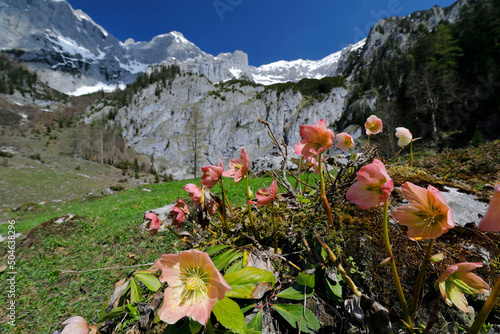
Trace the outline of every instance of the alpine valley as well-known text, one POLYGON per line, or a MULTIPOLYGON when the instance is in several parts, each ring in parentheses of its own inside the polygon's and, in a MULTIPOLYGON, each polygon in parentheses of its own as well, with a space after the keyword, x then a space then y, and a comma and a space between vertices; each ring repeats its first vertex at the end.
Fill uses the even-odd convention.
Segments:
MULTIPOLYGON (((377 138, 384 154, 392 154, 394 145, 394 127, 405 126, 422 139, 422 147, 456 147, 499 138, 500 122, 498 84, 500 80, 500 6, 498 1, 474 1, 460 0, 448 8, 435 7, 403 17, 390 17, 377 22, 370 31, 367 38, 319 60, 281 61, 257 67, 249 66, 247 53, 239 50, 214 56, 206 53, 175 31, 160 35, 147 42, 120 41, 80 10, 74 10, 65 0, 0 0, 0 48, 8 58, 25 65, 36 78, 15 83, 4 74, 0 89, 7 102, 54 108, 68 108, 75 102, 65 95, 93 94, 84 112, 72 126, 98 125, 121 138, 125 146, 150 159, 155 171, 180 179, 199 174, 199 167, 235 158, 244 145, 251 157, 263 157, 254 161, 254 170, 279 167, 280 159, 273 159, 273 145, 259 119, 268 122, 276 137, 291 147, 300 140, 299 125, 316 123, 322 117, 335 133, 346 130, 359 139, 364 119, 373 113, 384 119, 384 134, 377 138), (41 90, 52 93, 39 95, 41 90)), ((118 163, 120 159, 104 155, 103 142, 103 134, 95 139, 102 154, 85 154, 75 148, 72 154, 91 159, 118 163)))

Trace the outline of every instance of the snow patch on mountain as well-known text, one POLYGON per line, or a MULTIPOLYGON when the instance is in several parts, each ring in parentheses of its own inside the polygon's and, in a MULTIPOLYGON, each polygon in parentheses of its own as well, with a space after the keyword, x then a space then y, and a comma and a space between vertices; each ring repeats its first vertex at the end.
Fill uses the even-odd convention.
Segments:
POLYGON ((77 89, 73 91, 68 93, 68 95, 75 96, 79 96, 89 94, 100 91, 108 92, 112 92, 116 90, 117 88, 121 89, 125 89, 127 87, 123 83, 118 85, 112 85, 106 84, 102 82, 99 82, 98 84, 91 86, 84 86, 77 89))
POLYGON ((304 78, 320 79, 327 76, 334 76, 338 75, 342 72, 343 68, 338 66, 344 63, 351 52, 361 49, 366 44, 366 38, 353 45, 350 45, 343 49, 317 61, 300 59, 291 61, 279 61, 257 67, 252 67, 251 71, 253 79, 256 83, 267 85, 292 81, 298 81, 304 78))

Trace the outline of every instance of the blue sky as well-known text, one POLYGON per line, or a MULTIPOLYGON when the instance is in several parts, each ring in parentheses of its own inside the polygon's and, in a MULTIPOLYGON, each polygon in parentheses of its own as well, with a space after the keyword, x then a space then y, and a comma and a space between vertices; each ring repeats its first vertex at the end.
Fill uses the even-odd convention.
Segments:
POLYGON ((354 0, 350 1, 322 0, 183 0, 67 0, 74 9, 81 9, 96 22, 121 41, 132 38, 136 41, 150 41, 154 36, 172 31, 178 31, 204 51, 214 55, 223 52, 232 52, 238 49, 248 53, 250 65, 257 66, 280 60, 310 59, 318 60, 364 38, 373 24, 380 19, 389 16, 404 16, 418 10, 428 9, 435 5, 447 7, 456 1, 450 0, 354 0))

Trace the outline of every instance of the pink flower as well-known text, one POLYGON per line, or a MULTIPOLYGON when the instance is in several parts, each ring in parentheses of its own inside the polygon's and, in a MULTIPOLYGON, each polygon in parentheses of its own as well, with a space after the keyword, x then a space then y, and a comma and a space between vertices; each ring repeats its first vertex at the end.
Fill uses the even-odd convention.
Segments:
POLYGON ((219 161, 221 162, 220 166, 216 164, 212 166, 206 166, 201 168, 201 169, 203 173, 201 184, 209 188, 209 189, 216 185, 219 181, 224 171, 224 167, 222 161, 222 160, 219 161))
POLYGON ((257 190, 256 195, 257 199, 257 203, 249 200, 248 203, 253 204, 255 204, 259 206, 264 206, 272 202, 275 198, 277 194, 278 188, 277 181, 273 180, 269 188, 265 188, 257 190))
POLYGON ((333 131, 327 128, 325 119, 320 119, 316 125, 300 125, 300 135, 302 140, 295 145, 295 153, 298 155, 308 156, 312 156, 317 155, 325 151, 330 148, 333 144, 335 137, 333 131))
POLYGON ((205 326, 212 309, 219 299, 224 299, 225 293, 232 289, 226 282, 220 273, 216 268, 207 253, 192 249, 193 250, 184 251, 176 255, 172 254, 164 255, 154 263, 155 267, 162 270, 160 278, 160 282, 167 282, 168 286, 164 293, 164 302, 158 313, 159 318, 163 321, 169 324, 174 324, 183 317, 187 316, 205 326))
POLYGON ((399 138, 398 142, 398 146, 402 147, 406 146, 412 142, 413 137, 410 131, 407 129, 403 127, 397 127, 396 130, 396 137, 399 138))
POLYGON ((146 213, 144 216, 144 219, 149 220, 149 228, 147 228, 151 231, 151 235, 154 236, 157 232, 160 227, 160 223, 159 219, 156 214, 155 214, 151 212, 150 213, 146 213))
POLYGON ((172 223, 172 224, 178 228, 180 228, 184 222, 185 220, 185 216, 189 211, 187 206, 186 203, 179 199, 178 198, 176 205, 174 206, 170 212, 174 217, 172 223))
POLYGON ((485 215, 479 223, 479 229, 486 231, 500 231, 500 183, 495 188, 493 195, 490 201, 489 207, 485 215))
POLYGON ((197 207, 201 204, 200 203, 202 195, 202 191, 199 187, 194 184, 190 183, 191 184, 186 184, 183 188, 183 190, 187 191, 192 198, 196 208, 197 207))
POLYGON ((373 163, 371 163, 361 168, 357 175, 357 181, 347 190, 346 198, 351 202, 357 205, 361 209, 368 209, 386 200, 390 195, 394 187, 393 181, 386 171, 385 167, 381 161, 374 159, 373 163))
POLYGON ((237 184, 244 178, 248 171, 250 166, 250 157, 246 151, 245 147, 243 147, 240 154, 240 159, 234 159, 230 161, 230 170, 223 172, 221 176, 234 178, 235 183, 237 184))
POLYGON ((206 212, 211 215, 215 214, 216 209, 216 205, 215 201, 211 196, 210 191, 206 187, 200 188, 194 184, 187 184, 182 188, 189 192, 189 197, 190 195, 193 199, 194 204, 197 209, 201 205, 202 210, 206 212))
MULTIPOLYGON (((319 168, 318 159, 318 155, 313 155, 315 156, 305 156, 304 159, 309 163, 309 167, 313 166, 313 173, 315 174, 319 174, 319 168)), ((322 160, 323 161, 324 161, 323 157, 322 160)))
POLYGON ((410 182, 405 182, 401 187, 404 196, 410 204, 401 206, 391 212, 398 223, 409 227, 408 236, 411 240, 417 240, 433 239, 438 237, 445 233, 450 229, 454 227, 452 212, 439 190, 434 187, 429 185, 427 189, 415 185, 410 182))
POLYGON ((467 301, 465 297, 464 292, 471 294, 475 293, 482 294, 488 293, 489 290, 489 286, 486 282, 476 275, 470 272, 472 270, 482 266, 482 263, 473 263, 463 262, 448 267, 439 278, 438 281, 439 289, 446 303, 450 306, 454 304, 460 309, 466 313, 469 313, 467 301))
POLYGON ((345 152, 349 149, 352 149, 354 146, 354 142, 351 135, 350 135, 346 133, 341 133, 337 135, 338 144, 337 145, 338 148, 345 152))
POLYGON ((368 135, 377 134, 381 132, 382 132, 383 124, 381 119, 374 115, 370 115, 365 123, 366 134, 368 135))
POLYGON ((83 318, 79 316, 75 316, 73 317, 68 319, 61 324, 64 326, 66 326, 61 333, 62 334, 88 334, 90 329, 91 330, 91 334, 93 334, 97 333, 97 325, 89 326, 84 318, 83 318))

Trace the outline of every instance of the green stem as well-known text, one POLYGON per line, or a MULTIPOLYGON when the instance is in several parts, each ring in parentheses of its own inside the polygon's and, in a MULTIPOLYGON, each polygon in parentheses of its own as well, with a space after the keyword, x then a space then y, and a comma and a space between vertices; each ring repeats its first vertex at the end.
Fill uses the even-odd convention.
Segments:
POLYGON ((272 209, 271 207, 272 213, 273 233, 274 245, 274 253, 277 254, 278 254, 277 236, 275 218, 275 213, 274 202, 271 202, 272 209))
MULTIPOLYGON (((226 203, 226 207, 228 207, 231 213, 231 215, 234 215, 234 212, 231 204, 230 203, 228 198, 226 194, 222 189, 222 184, 221 182, 221 190, 225 199, 226 203)), ((222 183, 224 181, 221 180, 222 183)))
POLYGON ((500 275, 491 291, 489 296, 485 303, 476 317, 472 325, 467 332, 467 334, 475 334, 479 332, 491 311, 500 297, 500 275))
POLYGON ((329 222, 332 227, 334 226, 332 217, 331 210, 328 200, 326 197, 325 183, 324 180, 322 165, 321 160, 321 152, 318 156, 318 167, 320 178, 321 194, 320 196, 323 201, 324 206, 327 213, 328 218, 329 222))
POLYGON ((248 171, 245 176, 246 178, 247 201, 247 208, 249 216, 250 224, 252 232, 255 238, 258 239, 258 233, 254 222, 251 208, 251 204, 248 203, 248 200, 252 199, 251 198, 250 190, 249 185, 249 178, 248 171))
POLYGON ((219 183, 220 183, 220 186, 222 194, 222 218, 224 225, 224 227, 228 236, 231 236, 231 232, 228 225, 227 220, 227 213, 226 208, 225 193, 223 187, 223 183, 222 178, 219 183))
POLYGON ((368 148, 369 144, 370 134, 368 134, 367 143, 366 145, 368 148))
POLYGON ((209 317, 207 321, 206 328, 208 333, 211 334, 215 334, 215 331, 211 322, 210 317, 209 317))
POLYGON ((410 143, 410 167, 413 167, 413 153, 412 144, 412 140, 410 143))
POLYGON ((405 321, 408 325, 409 333, 414 333, 413 329, 413 324, 408 307, 407 303, 405 299, 404 294, 399 277, 396 266, 389 239, 388 224, 388 210, 389 202, 386 198, 384 208, 383 227, 384 241, 386 250, 390 258, 390 263, 392 275, 394 280, 399 300, 402 307, 403 312, 405 321))
POLYGON ((431 239, 427 247, 426 253, 420 268, 415 287, 410 310, 411 318, 415 321, 415 316, 417 311, 420 294, 421 289, 426 270, 429 263, 432 255, 432 251, 435 239, 431 239))

